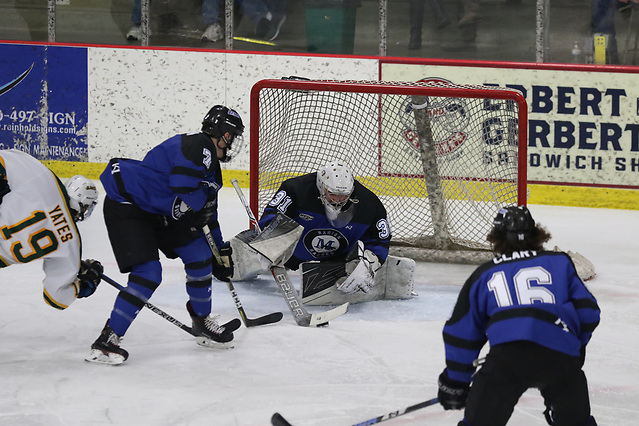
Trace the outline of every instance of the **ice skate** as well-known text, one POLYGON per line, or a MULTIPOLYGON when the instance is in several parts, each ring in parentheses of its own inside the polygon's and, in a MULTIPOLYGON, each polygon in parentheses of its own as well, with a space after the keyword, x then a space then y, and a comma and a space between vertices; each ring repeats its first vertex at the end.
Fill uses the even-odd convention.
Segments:
POLYGON ((232 341, 234 337, 233 332, 239 328, 241 324, 240 320, 236 318, 222 325, 218 324, 217 320, 220 315, 212 316, 197 316, 193 310, 189 302, 187 302, 187 309, 191 317, 193 326, 192 327, 193 332, 196 336, 196 343, 201 346, 216 348, 220 348, 229 349, 234 347, 232 341))
POLYGON ((89 362, 99 363, 111 365, 121 365, 128 357, 128 352, 120 347, 121 337, 115 334, 115 333, 107 323, 96 341, 91 346, 92 350, 90 354, 85 360, 89 362))

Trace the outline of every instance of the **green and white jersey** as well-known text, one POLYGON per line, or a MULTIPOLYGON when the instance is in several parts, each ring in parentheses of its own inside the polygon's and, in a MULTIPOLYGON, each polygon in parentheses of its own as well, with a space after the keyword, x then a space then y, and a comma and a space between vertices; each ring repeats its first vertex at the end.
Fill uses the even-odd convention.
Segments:
POLYGON ((35 158, 23 152, 13 149, 0 151, 0 178, 6 179, 11 191, 3 197, 0 206, 0 268, 15 264, 26 263, 42 258, 45 275, 43 295, 46 302, 56 309, 66 309, 76 298, 78 289, 77 274, 80 268, 81 250, 81 241, 79 232, 73 219, 68 204, 68 197, 64 186, 52 171, 35 158))

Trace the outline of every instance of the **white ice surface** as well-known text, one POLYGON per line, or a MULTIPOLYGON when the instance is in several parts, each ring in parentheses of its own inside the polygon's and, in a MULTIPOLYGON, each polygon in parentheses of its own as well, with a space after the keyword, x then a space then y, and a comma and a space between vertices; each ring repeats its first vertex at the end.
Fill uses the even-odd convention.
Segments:
MULTIPOLYGON (((131 357, 120 367, 87 364, 84 360, 109 315, 117 290, 103 282, 92 297, 76 301, 67 311, 57 311, 43 303, 41 261, 4 268, 0 273, 0 425, 268 425, 272 414, 279 411, 294 425, 350 425, 435 397, 437 376, 445 365, 441 329, 455 302, 459 288, 475 266, 418 263, 416 278, 418 298, 408 301, 380 301, 352 306, 349 313, 331 322, 328 328, 304 328, 296 325, 271 277, 265 276, 251 283, 234 283, 249 318, 280 310, 285 315, 281 323, 248 329, 241 327, 236 333, 236 348, 223 351, 198 347, 191 336, 150 311, 143 309, 122 342, 131 357)), ((585 369, 589 382, 593 413, 600 425, 634 425, 639 423, 639 260, 639 212, 631 211, 540 206, 530 206, 534 217, 554 234, 549 245, 580 252, 595 264, 598 276, 587 284, 602 307, 602 321, 589 346, 585 369)), ((163 282, 150 302, 189 325, 185 305, 184 274, 180 260, 163 260, 163 282)), ((108 276, 125 285, 127 277, 119 273, 112 254, 99 206, 87 223, 81 223, 85 258, 100 259, 108 276)), ((245 213, 233 190, 224 188, 221 197, 220 219, 226 239, 248 227, 245 213)), ((387 425, 456 425, 462 412, 445 412, 438 404, 389 421, 387 425)), ((509 424, 519 426, 544 425, 542 401, 537 390, 524 393, 509 424)), ((213 293, 213 310, 226 319, 239 316, 225 283, 215 283, 213 293)), ((311 313, 324 309, 311 306, 311 313)))

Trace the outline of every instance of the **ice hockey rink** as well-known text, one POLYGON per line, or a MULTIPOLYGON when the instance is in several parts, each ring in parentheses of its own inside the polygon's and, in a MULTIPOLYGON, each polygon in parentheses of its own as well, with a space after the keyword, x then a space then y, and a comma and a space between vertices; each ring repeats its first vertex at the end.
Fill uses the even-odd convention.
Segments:
MULTIPOLYGON (((143 309, 121 344, 131 355, 123 365, 115 367, 86 363, 84 359, 107 319, 118 292, 104 281, 91 298, 78 300, 65 311, 56 311, 42 300, 42 265, 40 261, 6 268, 0 272, 0 425, 48 425, 269 425, 272 414, 278 411, 294 425, 351 425, 436 397, 437 377, 445 365, 441 331, 463 282, 476 266, 418 263, 415 289, 420 295, 409 301, 379 301, 351 306, 350 311, 324 328, 297 327, 271 276, 263 276, 252 282, 234 283, 247 315, 252 318, 276 311, 284 312, 284 319, 276 324, 237 330, 234 349, 220 351, 197 346, 190 335, 147 309, 143 309)), ((639 211, 531 205, 532 216, 554 235, 549 245, 581 253, 595 264, 597 276, 587 283, 602 308, 602 320, 589 345, 585 369, 589 381, 592 409, 599 425, 635 425, 639 423, 639 211)), ((150 302, 190 326, 185 306, 184 272, 180 261, 163 259, 163 282, 150 302)), ((100 205, 86 223, 80 223, 85 258, 98 258, 105 266, 105 274, 125 285, 127 277, 119 273, 109 245, 100 205)), ((248 226, 245 211, 232 188, 223 188, 220 197, 220 220, 226 240, 248 226)), ((445 411, 437 404, 383 423, 390 425, 456 425, 464 413, 445 411)), ((542 400, 537 390, 530 390, 521 397, 509 424, 519 426, 545 425, 542 400)), ((213 292, 213 310, 227 320, 239 316, 226 284, 215 282, 213 292)), ((292 279, 299 284, 300 277, 293 272, 292 279)), ((327 308, 309 307, 314 313, 327 308)))

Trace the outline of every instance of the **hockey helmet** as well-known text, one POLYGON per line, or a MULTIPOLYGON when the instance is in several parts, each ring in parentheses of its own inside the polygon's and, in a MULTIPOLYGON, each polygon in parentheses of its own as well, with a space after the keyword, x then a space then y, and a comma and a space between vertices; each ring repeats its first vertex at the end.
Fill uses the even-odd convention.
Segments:
POLYGON ((493 225, 496 230, 501 232, 505 232, 508 238, 520 241, 524 240, 526 235, 534 231, 536 224, 530 212, 526 206, 512 206, 501 208, 498 212, 493 222, 493 225))
POLYGON ((69 206, 72 211, 74 221, 81 221, 90 217, 98 201, 98 192, 95 184, 89 179, 81 175, 77 175, 70 178, 66 181, 65 186, 69 199, 69 206))
POLYGON ((229 161, 238 154, 241 149, 243 142, 242 134, 244 130, 244 126, 240 115, 234 110, 221 105, 214 105, 205 116, 202 123, 202 132, 216 139, 223 139, 227 146, 225 156, 221 161, 225 162, 229 161), (230 134, 232 138, 228 139, 225 136, 226 132, 230 134))
POLYGON ((354 189, 354 178, 349 166, 342 162, 333 161, 320 169, 317 173, 316 184, 320 194, 320 199, 325 206, 332 209, 337 212, 347 203, 354 189))

